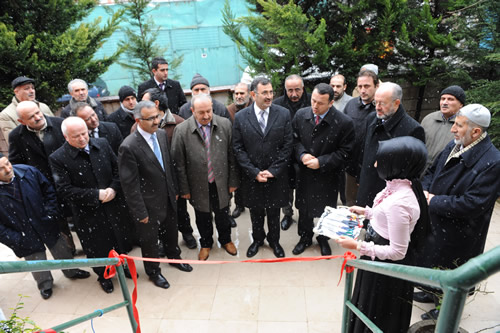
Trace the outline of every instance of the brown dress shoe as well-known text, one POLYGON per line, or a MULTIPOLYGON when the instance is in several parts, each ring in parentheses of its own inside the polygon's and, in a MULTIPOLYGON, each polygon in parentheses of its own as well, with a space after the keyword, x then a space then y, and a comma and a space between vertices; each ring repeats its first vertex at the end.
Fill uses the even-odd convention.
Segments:
POLYGON ((210 248, 201 248, 201 249, 199 253, 199 260, 207 260, 209 256, 210 248))
POLYGON ((226 251, 228 253, 231 255, 235 256, 237 254, 237 250, 233 242, 230 242, 225 244, 224 243, 223 247, 226 251))

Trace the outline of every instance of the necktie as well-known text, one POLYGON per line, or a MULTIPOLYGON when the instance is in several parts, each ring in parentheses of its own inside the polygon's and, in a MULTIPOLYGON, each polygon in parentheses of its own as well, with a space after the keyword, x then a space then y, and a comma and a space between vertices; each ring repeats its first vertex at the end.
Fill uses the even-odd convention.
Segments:
POLYGON ((265 111, 263 110, 260 111, 260 116, 258 121, 260 126, 263 133, 265 132, 266 124, 265 118, 264 117, 265 111))
POLYGON ((202 130, 204 142, 206 150, 207 161, 208 173, 208 182, 212 184, 215 178, 211 161, 210 146, 210 128, 207 126, 202 126, 202 130))
POLYGON ((154 133, 151 135, 151 139, 153 144, 153 149, 154 153, 160 164, 163 170, 164 168, 164 166, 161 153, 160 150, 157 140, 156 133, 154 133))
POLYGON ((163 92, 165 84, 163 83, 164 82, 160 83, 159 87, 161 91, 162 90, 163 92))
POLYGON ((320 121, 320 117, 317 115, 316 114, 315 123, 317 125, 318 125, 320 121))

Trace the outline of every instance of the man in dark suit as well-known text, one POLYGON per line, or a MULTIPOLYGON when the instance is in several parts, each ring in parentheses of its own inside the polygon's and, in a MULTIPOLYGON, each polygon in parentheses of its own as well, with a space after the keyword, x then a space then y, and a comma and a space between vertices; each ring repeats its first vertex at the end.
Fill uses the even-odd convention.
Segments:
MULTIPOLYGON (((100 258, 107 257, 110 250, 119 246, 113 225, 120 222, 112 222, 112 219, 121 220, 121 207, 115 198, 120 189, 117 160, 107 141, 101 138, 89 138, 87 126, 81 118, 75 117, 68 117, 63 122, 61 128, 67 142, 53 153, 49 158, 55 181, 56 189, 64 200, 71 204, 76 230, 84 251, 88 258, 100 258)), ((94 272, 98 275, 98 280, 103 290, 107 293, 113 292, 113 284, 111 280, 104 278, 104 267, 93 267, 94 272)))
POLYGON ((242 179, 241 188, 245 206, 250 208, 253 242, 246 253, 249 258, 257 254, 259 247, 263 245, 266 234, 264 228, 264 219, 267 214, 268 228, 267 240, 276 257, 285 257, 285 252, 279 243, 280 231, 280 208, 288 204, 289 181, 288 176, 288 166, 292 151, 293 140, 290 113, 287 109, 272 104, 273 90, 270 80, 264 77, 256 77, 251 85, 251 94, 255 103, 236 114, 233 131, 233 142, 234 152, 242 172, 242 179))
POLYGON ((391 82, 385 82, 380 84, 375 94, 376 113, 372 113, 367 116, 367 125, 359 187, 357 195, 357 205, 364 207, 373 205, 373 201, 377 193, 381 191, 386 185, 385 181, 379 177, 375 166, 374 166, 376 154, 378 147, 378 142, 401 136, 412 136, 419 139, 425 143, 425 135, 424 130, 419 123, 408 115, 401 104, 402 96, 402 90, 400 86, 391 82))
POLYGON ((132 126, 136 123, 133 114, 133 110, 137 103, 137 96, 135 91, 132 87, 126 86, 122 86, 119 91, 118 94, 120 102, 120 108, 119 108, 107 117, 107 121, 113 122, 117 125, 120 130, 121 134, 123 138, 127 137, 130 134, 132 126))
POLYGON ((169 66, 165 58, 157 57, 152 60, 152 70, 153 78, 140 84, 138 88, 138 97, 140 101, 145 91, 150 88, 158 88, 161 90, 166 92, 168 98, 170 111, 175 114, 179 114, 179 108, 187 102, 186 98, 179 82, 174 80, 168 79, 168 68, 169 66))
POLYGON ((86 103, 80 102, 82 103, 76 103, 73 108, 72 115, 83 119, 87 126, 89 132, 89 136, 93 138, 106 138, 116 156, 118 149, 120 145, 123 140, 123 138, 118 127, 115 123, 109 122, 100 121, 97 115, 93 109, 86 103))
MULTIPOLYGON (((166 246, 166 253, 169 259, 180 259, 180 250, 178 246, 178 232, 176 218, 176 203, 178 192, 174 167, 169 153, 166 132, 158 129, 161 117, 154 103, 150 101, 142 101, 135 106, 134 115, 138 124, 137 129, 125 139, 120 147, 118 156, 120 177, 125 197, 136 226, 143 257, 158 258, 159 254, 158 240, 161 240, 166 246)), ((159 263, 153 262, 144 262, 145 271, 151 281, 158 287, 165 288, 171 286, 162 274, 159 263)), ((192 266, 185 264, 170 264, 183 271, 192 271, 192 266)))
POLYGON ((231 239, 231 229, 228 217, 230 194, 235 191, 238 185, 237 167, 232 148, 232 125, 229 120, 213 114, 211 96, 204 94, 198 94, 192 98, 192 112, 193 116, 176 127, 172 145, 172 152, 179 180, 180 194, 183 198, 188 199, 195 209, 197 226, 201 236, 200 241, 201 249, 199 255, 199 260, 206 260, 213 245, 213 234, 212 211, 215 215, 215 223, 217 228, 220 244, 230 255, 237 255, 237 250, 231 239))
MULTIPOLYGON (((55 186, 49 161, 49 156, 64 144, 65 140, 61 128, 62 118, 56 117, 50 117, 43 114, 36 103, 29 101, 24 101, 19 103, 16 110, 20 124, 9 135, 10 142, 9 149, 9 159, 12 164, 26 164, 35 167, 55 186)), ((67 222, 65 218, 61 217, 57 221, 62 234, 74 253, 75 245, 67 222)), ((70 209, 66 204, 60 208, 68 218, 72 214, 70 209)))
MULTIPOLYGON (((336 207, 339 188, 339 179, 343 174, 343 167, 350 155, 354 144, 354 127, 351 119, 333 106, 334 100, 334 92, 331 86, 325 83, 320 83, 314 88, 311 99, 312 106, 298 110, 292 122, 294 133, 294 154, 299 166, 296 201, 296 206, 299 210, 298 232, 300 240, 293 250, 293 254, 297 255, 301 253, 312 244, 313 230, 313 218, 321 216, 326 206, 336 207)), ((331 255, 331 250, 326 236, 317 236, 322 255, 331 255)))
MULTIPOLYGON (((298 75, 294 74, 287 77, 284 84, 285 92, 284 94, 273 101, 273 104, 282 106, 288 109, 290 113, 290 117, 292 120, 299 109, 307 107, 311 105, 311 95, 306 92, 304 88, 304 84, 303 79, 298 75)), ((296 177, 295 173, 294 160, 291 158, 288 172, 289 172, 290 187, 289 194, 289 203, 282 209, 284 216, 281 222, 281 226, 282 230, 288 230, 293 223, 293 200, 294 202, 293 190, 295 187, 295 181, 296 177)))

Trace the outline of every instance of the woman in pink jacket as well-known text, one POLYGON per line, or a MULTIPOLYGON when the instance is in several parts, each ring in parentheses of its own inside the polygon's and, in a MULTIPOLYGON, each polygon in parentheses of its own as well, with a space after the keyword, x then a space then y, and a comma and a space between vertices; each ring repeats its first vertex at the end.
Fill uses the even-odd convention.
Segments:
MULTIPOLYGON (((336 242, 346 249, 356 249, 360 251, 361 258, 406 265, 414 265, 415 250, 427 233, 429 222, 427 204, 419 178, 426 164, 427 151, 423 142, 412 137, 401 137, 379 142, 375 165, 377 169, 379 177, 386 180, 386 187, 376 195, 373 206, 364 208, 357 206, 349 207, 352 212, 363 215, 370 220, 364 242, 343 237, 336 242)), ((368 271, 358 270, 352 298, 352 302, 384 332, 407 332, 410 323, 412 307, 413 283, 368 271)), ((351 315, 349 332, 372 332, 356 317, 351 315)))

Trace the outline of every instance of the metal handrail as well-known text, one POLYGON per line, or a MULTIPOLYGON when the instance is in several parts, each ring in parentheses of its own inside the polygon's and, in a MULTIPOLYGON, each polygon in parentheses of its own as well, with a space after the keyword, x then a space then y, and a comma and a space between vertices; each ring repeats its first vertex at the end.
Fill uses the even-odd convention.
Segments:
MULTIPOLYGON (((0 262, 0 274, 20 272, 31 272, 86 267, 95 267, 111 265, 115 265, 119 263, 119 258, 101 258, 97 259, 83 259, 61 260, 47 260, 25 261, 4 261, 0 262)), ((124 301, 96 311, 50 328, 54 331, 59 332, 63 330, 102 315, 119 308, 126 307, 129 318, 131 324, 132 332, 136 332, 137 328, 137 323, 134 317, 132 300, 127 286, 124 271, 122 265, 116 267, 124 301)), ((45 332, 43 329, 41 332, 45 332)))
MULTIPOLYGON (((463 265, 453 270, 442 270, 395 264, 365 260, 349 260, 346 266, 352 266, 360 269, 442 289, 444 293, 444 297, 441 306, 435 332, 442 333, 457 333, 466 298, 470 289, 483 280, 500 271, 500 245, 491 250, 472 259, 463 265)), ((382 332, 379 328, 351 303, 353 279, 353 273, 346 273, 346 285, 344 293, 344 305, 343 310, 342 333, 347 332, 349 320, 349 310, 356 314, 365 324, 369 328, 375 332, 382 332)))

